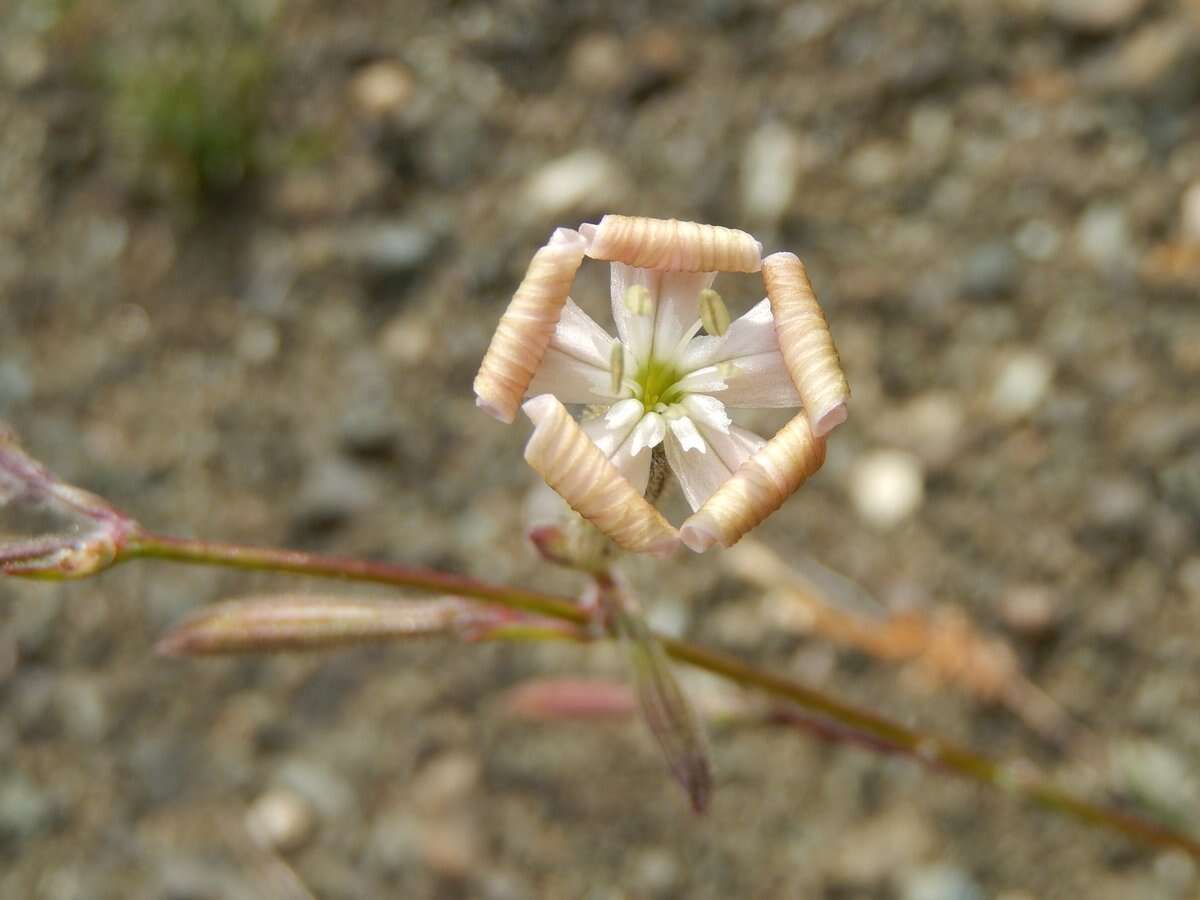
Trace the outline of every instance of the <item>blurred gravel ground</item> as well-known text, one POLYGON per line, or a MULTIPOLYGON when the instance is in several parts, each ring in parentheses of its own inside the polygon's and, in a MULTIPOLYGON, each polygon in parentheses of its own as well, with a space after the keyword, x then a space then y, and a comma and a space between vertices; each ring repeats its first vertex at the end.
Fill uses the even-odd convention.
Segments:
MULTIPOLYGON (((1195 830, 1200 693, 1200 2, 1159 0, 552 2, 246 2, 238 7, 146 0, 7 0, 0 13, 0 412, 58 472, 117 500, 156 528, 397 558, 563 590, 571 580, 538 568, 521 539, 524 427, 502 428, 474 411, 469 384, 490 332, 533 250, 551 230, 613 209, 741 226, 807 260, 855 389, 852 418, 834 437, 825 471, 760 531, 777 550, 816 556, 895 607, 954 603, 1013 642, 1035 680, 1087 724, 1093 737, 1059 756, 1003 711, 982 708, 953 689, 918 692, 892 669, 771 626, 752 588, 719 573, 714 558, 632 569, 656 620, 904 720, 1046 768, 1195 830), (201 59, 161 109, 165 70, 201 59)), ((784 733, 717 732, 712 743, 719 788, 711 815, 696 820, 639 728, 520 725, 498 709, 500 690, 536 673, 619 672, 612 648, 448 648, 434 644, 316 658, 194 663, 155 659, 154 637, 195 606, 279 583, 265 578, 139 565, 75 586, 0 585, 0 897, 51 900, 289 897, 243 832, 250 807, 317 898, 874 898, 929 900, 1194 897, 1200 887, 1192 861, 1149 852, 902 763, 784 733)), ((585 271, 576 299, 601 314, 606 274, 585 271)), ((726 276, 724 291, 743 309, 757 289, 726 276)))

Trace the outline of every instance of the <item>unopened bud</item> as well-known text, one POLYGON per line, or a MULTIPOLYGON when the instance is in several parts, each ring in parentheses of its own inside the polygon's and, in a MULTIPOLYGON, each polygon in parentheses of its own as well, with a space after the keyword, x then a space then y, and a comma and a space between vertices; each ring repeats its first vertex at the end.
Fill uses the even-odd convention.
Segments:
POLYGON ((635 284, 630 286, 626 291, 624 298, 624 304, 627 310, 636 316, 650 316, 654 310, 654 302, 647 286, 635 284))
POLYGON ((168 633, 155 647, 160 654, 179 656, 318 650, 350 645, 451 633, 462 626, 470 611, 463 601, 450 598, 421 603, 388 603, 356 598, 309 595, 270 595, 207 606, 168 633))
POLYGON ((722 336, 727 332, 731 321, 729 312, 719 293, 710 288, 701 291, 699 295, 699 305, 701 321, 707 333, 711 335, 722 336))

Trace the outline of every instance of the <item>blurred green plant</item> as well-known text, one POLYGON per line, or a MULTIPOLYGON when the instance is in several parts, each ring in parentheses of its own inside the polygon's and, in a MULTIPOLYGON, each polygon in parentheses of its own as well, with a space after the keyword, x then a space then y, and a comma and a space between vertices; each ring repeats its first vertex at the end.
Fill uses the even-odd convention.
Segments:
POLYGON ((271 18, 249 18, 239 6, 218 2, 194 12, 182 9, 164 37, 144 36, 153 45, 148 49, 136 46, 110 49, 104 68, 109 123, 114 146, 135 188, 157 196, 180 199, 199 208, 220 203, 245 186, 261 163, 263 125, 268 89, 274 67, 267 26, 271 18))

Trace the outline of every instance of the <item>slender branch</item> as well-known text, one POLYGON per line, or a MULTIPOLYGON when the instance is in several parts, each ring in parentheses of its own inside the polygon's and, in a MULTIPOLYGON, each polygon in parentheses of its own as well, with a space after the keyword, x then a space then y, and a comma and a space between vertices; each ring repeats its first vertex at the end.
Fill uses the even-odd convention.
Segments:
MULTIPOLYGON (((934 767, 1002 790, 1007 793, 1149 845, 1177 848, 1200 860, 1200 841, 1120 810, 1093 803, 1013 765, 998 762, 959 745, 924 734, 790 680, 749 665, 733 657, 666 636, 656 635, 668 655, 676 660, 784 700, 858 734, 863 741, 934 767)), ((117 562, 138 558, 279 572, 373 583, 471 598, 581 625, 589 623, 588 613, 569 599, 422 568, 288 550, 252 547, 219 542, 178 539, 138 531, 121 549, 117 562)))

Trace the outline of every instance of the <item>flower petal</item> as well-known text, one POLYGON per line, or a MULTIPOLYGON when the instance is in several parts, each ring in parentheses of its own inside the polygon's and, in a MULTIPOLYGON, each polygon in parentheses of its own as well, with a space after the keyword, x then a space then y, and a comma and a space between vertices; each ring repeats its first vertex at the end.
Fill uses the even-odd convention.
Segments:
POLYGON ((630 482, 639 493, 644 494, 648 482, 652 451, 647 447, 635 447, 634 437, 635 427, 641 422, 643 409, 640 402, 631 398, 613 405, 606 416, 584 422, 581 427, 603 453, 630 482))
POLYGON ((792 379, 798 389, 816 436, 823 436, 847 418, 846 406, 850 392, 825 318, 816 299, 803 264, 793 253, 775 253, 763 261, 763 276, 774 315, 782 353, 792 379))
POLYGON ((624 549, 661 555, 670 554, 678 544, 678 533, 604 455, 557 399, 550 395, 541 395, 526 402, 522 407, 536 427, 525 449, 525 459, 574 509, 624 549))
POLYGON ((692 340, 679 360, 681 371, 688 372, 739 357, 776 351, 780 349, 769 299, 765 298, 733 322, 723 337, 705 336, 692 340))
POLYGON ((587 245, 587 240, 578 232, 560 228, 553 233, 548 243, 535 253, 523 280, 502 317, 474 380, 477 406, 504 422, 511 423, 550 342, 587 245))
POLYGON ((720 432, 728 433, 732 421, 726 411, 724 403, 718 398, 705 394, 688 394, 679 404, 693 421, 720 432))
POLYGON ((765 440, 752 432, 732 425, 727 433, 711 429, 702 424, 697 426, 709 449, 704 453, 686 452, 680 441, 673 435, 668 436, 665 447, 668 463, 677 476, 686 499, 693 510, 698 509, 748 459, 766 444, 765 440))
POLYGON ((618 429, 626 427, 631 429, 641 418, 645 411, 641 401, 633 398, 627 398, 616 403, 610 407, 604 418, 605 422, 610 429, 618 429))
POLYGON ((550 347, 599 368, 607 370, 610 364, 612 348, 615 339, 568 296, 550 343, 550 347))
POLYGON ((801 405, 800 396, 787 371, 782 355, 778 352, 741 357, 695 372, 681 380, 680 385, 683 389, 713 394, 727 406, 735 408, 795 408, 801 405), (722 382, 724 387, 716 386, 706 389, 703 385, 722 382))
POLYGON ((666 424, 662 415, 654 412, 647 412, 634 428, 631 440, 632 446, 631 452, 636 454, 642 450, 653 448, 663 441, 666 431, 666 424))
POLYGON ((694 552, 703 552, 717 542, 729 547, 778 508, 803 482, 820 468, 825 459, 825 440, 814 436, 806 414, 802 412, 795 417, 724 482, 684 524, 681 530, 681 539, 694 552))
POLYGON ((701 454, 707 453, 707 446, 703 438, 691 419, 684 414, 670 418, 669 423, 672 433, 684 451, 689 452, 695 451, 701 454))
POLYGON ((667 462, 678 479, 685 498, 693 510, 698 509, 730 476, 730 471, 718 455, 712 452, 687 452, 679 439, 673 432, 667 438, 664 443, 667 462))
POLYGON ((554 394, 562 403, 591 404, 613 400, 611 374, 607 366, 600 368, 550 347, 546 351, 528 389, 529 395, 554 394))
POLYGON ((619 338, 629 350, 635 363, 644 363, 649 357, 652 346, 655 316, 653 310, 657 303, 662 272, 636 268, 615 261, 611 266, 610 285, 612 311, 619 338), (626 292, 633 286, 645 287, 649 291, 652 301, 652 312, 648 315, 640 315, 629 309, 626 303, 626 292))
POLYGON ((654 332, 652 345, 655 358, 668 361, 676 359, 682 349, 680 345, 684 338, 695 333, 695 327, 699 320, 699 292, 712 286, 716 272, 689 273, 685 272, 669 272, 662 275, 655 312, 654 332))

